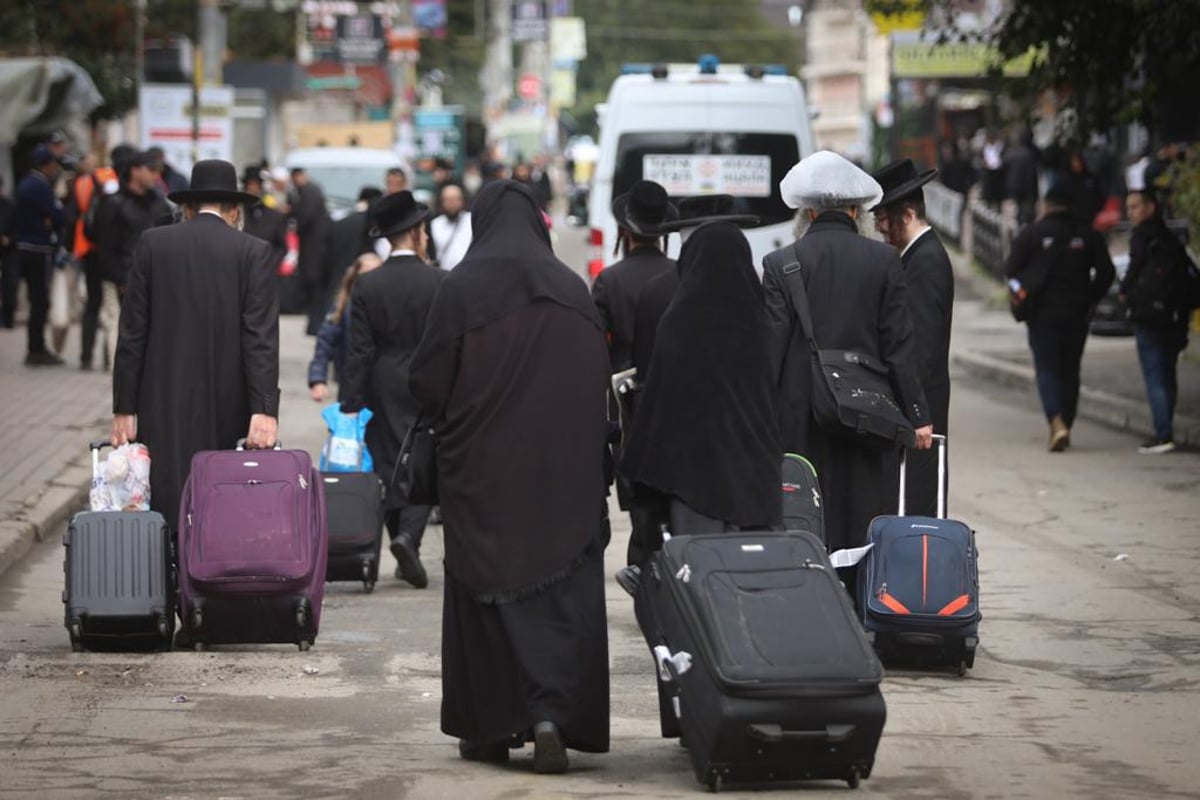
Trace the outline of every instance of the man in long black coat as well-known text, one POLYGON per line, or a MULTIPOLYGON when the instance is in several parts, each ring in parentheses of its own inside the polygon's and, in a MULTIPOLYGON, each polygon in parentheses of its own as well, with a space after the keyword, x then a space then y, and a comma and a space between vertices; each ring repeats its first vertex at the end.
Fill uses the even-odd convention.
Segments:
MULTIPOLYGON (((664 222, 678 218, 678 212, 661 185, 650 181, 639 181, 626 193, 614 198, 612 212, 618 226, 619 246, 625 257, 601 271, 592 285, 592 297, 600 316, 608 345, 613 372, 620 372, 634 366, 636 311, 643 287, 663 275, 675 273, 676 263, 662 252, 665 236, 658 228, 664 222)), ((648 537, 658 535, 655 517, 643 509, 627 506, 627 492, 619 485, 618 498, 630 514, 632 531, 627 549, 628 564, 640 564, 649 554, 648 537)), ((624 424, 628 427, 633 420, 627 419, 624 424)), ((615 417, 610 408, 610 417, 615 417)))
POLYGON ((860 235, 856 224, 863 206, 874 206, 883 194, 878 183, 851 163, 825 150, 803 159, 781 183, 783 198, 791 207, 801 208, 811 224, 801 239, 764 257, 764 285, 781 401, 781 431, 785 450, 806 456, 815 465, 823 495, 827 546, 832 550, 862 545, 872 517, 897 512, 897 452, 846 439, 842 433, 821 428, 811 415, 812 377, 809 348, 799 324, 788 281, 803 280, 810 306, 814 337, 820 349, 853 350, 873 357, 888 367, 895 399, 915 428, 917 447, 927 449, 932 443, 932 423, 917 374, 914 335, 901 263, 893 248, 860 235), (802 268, 785 275, 783 267, 797 261, 802 268))
MULTIPOLYGON (((950 397, 949 357, 954 286, 953 270, 946 250, 927 221, 922 186, 937 175, 937 170, 929 170, 919 175, 911 160, 905 159, 882 168, 875 176, 885 194, 873 211, 877 230, 899 252, 907 286, 907 305, 914 328, 917 373, 927 400, 935 434, 947 435, 950 397)), ((906 514, 935 516, 937 512, 937 456, 933 450, 909 453, 906 492, 906 514)))
POLYGON ((230 448, 243 436, 250 448, 272 448, 276 439, 279 398, 278 304, 273 282, 273 254, 267 244, 235 229, 243 204, 257 201, 253 196, 238 192, 236 168, 222 160, 198 161, 192 171, 191 189, 171 194, 170 199, 184 207, 186 222, 144 231, 136 248, 122 306, 113 374, 113 420, 111 440, 114 446, 136 439, 147 445, 151 458, 151 506, 173 526, 178 522, 180 498, 194 452, 230 448))
MULTIPOLYGON (((374 225, 370 232, 372 238, 386 237, 392 245, 391 257, 377 269, 359 276, 352 291, 348 354, 342 385, 342 411, 355 414, 366 406, 373 412, 365 437, 379 476, 386 484, 390 482, 404 436, 416 419, 421 407, 409 391, 409 369, 412 356, 424 333, 426 319, 444 273, 422 260, 427 240, 424 224, 430 210, 405 190, 381 199, 373 211, 374 225)), ((391 550, 398 563, 397 576, 419 589, 429 582, 419 558, 419 549, 431 507, 410 504, 400 491, 387 492, 385 519, 391 541, 391 550)))
POLYGON ((291 173, 293 188, 290 199, 291 213, 299 240, 299 252, 297 269, 304 286, 308 314, 307 335, 315 335, 328 309, 330 280, 327 260, 330 232, 332 222, 325 204, 325 197, 320 187, 311 181, 304 169, 293 169, 291 173))
POLYGON ((346 272, 363 253, 373 252, 375 248, 375 240, 369 235, 372 225, 369 217, 371 205, 384 195, 381 189, 365 185, 360 191, 353 211, 345 217, 332 223, 327 257, 328 261, 329 286, 328 291, 332 295, 346 272))
MULTIPOLYGON (((259 202, 246 208, 243 228, 244 232, 264 241, 270 245, 275 258, 274 262, 276 269, 287 255, 287 239, 288 221, 284 214, 259 202)), ((243 177, 244 191, 261 199, 264 193, 263 179, 259 167, 251 165, 245 169, 243 177)))

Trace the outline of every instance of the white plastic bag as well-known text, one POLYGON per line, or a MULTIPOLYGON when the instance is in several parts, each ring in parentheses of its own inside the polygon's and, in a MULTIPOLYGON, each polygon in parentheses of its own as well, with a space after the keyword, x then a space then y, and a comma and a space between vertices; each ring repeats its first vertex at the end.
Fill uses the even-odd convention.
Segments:
POLYGON ((150 491, 149 475, 150 471, 150 460, 148 450, 144 444, 132 443, 114 449, 103 462, 99 461, 98 450, 93 449, 93 477, 89 494, 89 504, 92 511, 149 511, 150 491))

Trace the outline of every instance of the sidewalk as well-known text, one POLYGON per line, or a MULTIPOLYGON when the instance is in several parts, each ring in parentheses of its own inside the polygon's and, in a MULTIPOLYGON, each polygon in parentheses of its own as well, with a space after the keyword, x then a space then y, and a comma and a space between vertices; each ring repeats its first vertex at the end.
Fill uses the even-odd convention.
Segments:
POLYGON ((22 557, 35 541, 53 536, 70 513, 83 507, 90 478, 90 458, 87 443, 107 436, 111 405, 111 380, 105 371, 81 372, 79 368, 80 331, 76 325, 69 332, 65 355, 67 364, 61 367, 28 368, 24 366, 26 335, 24 327, 0 330, 0 412, 10 431, 0 450, 0 574, 22 557))
MULTIPOLYGON (((956 303, 952 364, 960 370, 983 380, 1027 389, 1036 403, 1035 378, 1024 325, 1015 322, 1006 308, 1004 290, 998 282, 973 267, 967 255, 948 247, 954 265, 959 299, 975 299, 976 303, 956 303)), ((1082 364, 1083 387, 1081 391, 1079 416, 1145 439, 1153 435, 1153 427, 1133 337, 1099 337, 1089 336, 1082 364)), ((1196 344, 1199 335, 1190 336, 1189 348, 1180 359, 1178 374, 1179 392, 1175 422, 1175 441, 1181 445, 1200 446, 1200 345, 1196 344)))

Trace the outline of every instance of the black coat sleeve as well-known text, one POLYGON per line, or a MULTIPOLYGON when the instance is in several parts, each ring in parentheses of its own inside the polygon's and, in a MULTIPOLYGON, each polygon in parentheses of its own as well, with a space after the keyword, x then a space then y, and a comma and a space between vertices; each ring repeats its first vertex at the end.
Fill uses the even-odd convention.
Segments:
POLYGON ((931 424, 931 418, 916 368, 915 339, 907 298, 908 293, 901 265, 898 256, 893 256, 889 261, 881 299, 879 322, 880 355, 889 370, 892 385, 899 405, 915 428, 931 424))
POLYGON ((427 419, 436 420, 443 418, 456 381, 462 345, 462 338, 456 338, 442 345, 421 365, 420 369, 410 373, 409 388, 414 398, 421 404, 422 416, 427 419))
POLYGON ((782 270, 782 266, 768 254, 763 261, 763 282, 769 332, 769 345, 773 380, 779 385, 788 348, 796 321, 795 313, 790 302, 790 296, 782 270))
POLYGON ((1089 231, 1089 239, 1093 272, 1091 284, 1091 293, 1089 305, 1094 307, 1107 293, 1116 275, 1114 266, 1105 241, 1101 235, 1094 231, 1089 231))
POLYGON ((264 414, 277 417, 279 410, 279 309, 271 250, 264 242, 246 236, 249 262, 245 278, 241 318, 241 349, 249 409, 252 414, 264 414))
POLYGON ((1137 283, 1148 257, 1148 251, 1146 237, 1142 232, 1135 229, 1132 233, 1130 239, 1128 268, 1120 286, 1120 293, 1127 296, 1137 283))
POLYGON ((361 410, 366 402, 366 393, 370 372, 376 359, 376 348, 371 328, 366 296, 362 290, 362 282, 357 282, 352 292, 350 302, 350 322, 345 374, 341 378, 342 384, 340 390, 341 408, 344 413, 353 414, 361 410))
POLYGON ((150 303, 150 259, 146 242, 140 242, 134 252, 132 269, 128 279, 119 317, 119 333, 113 368, 113 414, 138 414, 138 401, 145 360, 151 314, 150 303))
POLYGON ((946 350, 947 343, 939 341, 946 328, 946 321, 953 303, 953 276, 950 266, 934 253, 914 254, 921 262, 914 261, 905 272, 909 312, 913 322, 916 362, 919 376, 931 375, 936 366, 936 362, 946 350))
POLYGON ((607 342, 611 348, 613 337, 613 323, 611 307, 611 293, 609 285, 609 276, 607 270, 603 270, 596 276, 591 289, 592 299, 599 313, 602 326, 607 342))
POLYGON ((1016 236, 1013 242, 1011 251, 1004 270, 1006 278, 1019 277, 1020 273, 1029 266, 1032 256, 1032 246, 1034 239, 1029 225, 1016 236))

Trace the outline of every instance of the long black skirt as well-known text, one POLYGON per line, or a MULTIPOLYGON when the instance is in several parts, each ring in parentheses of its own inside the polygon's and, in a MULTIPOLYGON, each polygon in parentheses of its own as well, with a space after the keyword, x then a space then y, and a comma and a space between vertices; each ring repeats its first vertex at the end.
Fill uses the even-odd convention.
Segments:
POLYGON ((529 598, 498 605, 481 604, 448 570, 445 576, 443 619, 441 728, 444 733, 479 744, 519 739, 529 741, 534 724, 549 720, 557 725, 568 748, 586 752, 607 752, 609 748, 609 674, 602 548, 597 548, 571 575, 529 598))

